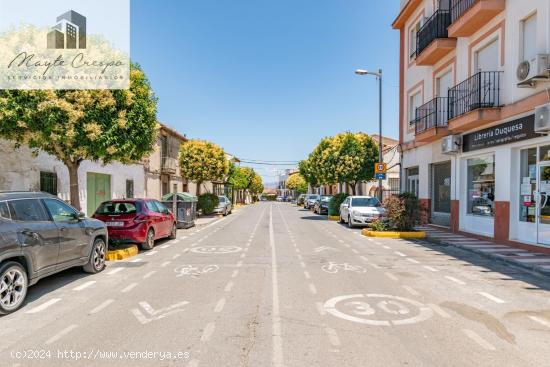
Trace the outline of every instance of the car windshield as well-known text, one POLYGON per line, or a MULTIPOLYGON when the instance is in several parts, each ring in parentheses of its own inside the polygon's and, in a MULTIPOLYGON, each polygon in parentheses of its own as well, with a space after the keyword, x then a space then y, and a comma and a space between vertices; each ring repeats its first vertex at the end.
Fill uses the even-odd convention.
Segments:
POLYGON ((322 196, 321 199, 322 202, 327 202, 331 200, 332 198, 332 196, 322 196))
POLYGON ((219 197, 219 202, 221 203, 225 202, 225 198, 223 197, 219 197))
POLYGON ((140 205, 136 202, 106 202, 101 204, 99 208, 97 209, 96 214, 105 215, 116 215, 129 214, 133 214, 137 213, 140 205))
POLYGON ((351 206, 354 207, 379 207, 380 203, 378 199, 376 198, 353 198, 352 201, 351 206))
POLYGON ((318 199, 319 196, 317 195, 311 195, 307 198, 310 199, 318 199))

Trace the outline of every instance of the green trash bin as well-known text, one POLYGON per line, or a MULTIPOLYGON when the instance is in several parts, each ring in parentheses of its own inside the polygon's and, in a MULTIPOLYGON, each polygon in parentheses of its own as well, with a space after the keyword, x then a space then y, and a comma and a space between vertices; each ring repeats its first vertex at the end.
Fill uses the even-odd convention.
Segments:
MULTIPOLYGON (((197 204, 198 198, 190 193, 181 192, 183 193, 176 193, 176 212, 177 228, 189 228, 195 226, 195 221, 197 214, 197 204)), ((171 211, 173 211, 174 203, 174 193, 170 193, 163 196, 161 200, 164 205, 171 211)))

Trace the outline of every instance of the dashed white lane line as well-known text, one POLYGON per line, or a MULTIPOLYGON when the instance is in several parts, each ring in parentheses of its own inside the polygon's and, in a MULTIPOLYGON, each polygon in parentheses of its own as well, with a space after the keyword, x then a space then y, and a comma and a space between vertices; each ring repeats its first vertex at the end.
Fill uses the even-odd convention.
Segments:
POLYGON ((429 266, 424 266, 422 267, 430 271, 434 272, 438 272, 439 270, 433 267, 429 266))
POLYGON ((407 255, 398 251, 395 251, 394 253, 399 256, 404 257, 408 256, 407 255))
POLYGON ((247 255, 245 253, 241 253, 240 258, 243 258, 247 255))
POLYGON ((155 271, 151 271, 147 273, 143 276, 143 279, 146 279, 150 277, 157 272, 155 271))
POLYGON ((297 256, 300 261, 302 261, 303 260, 303 256, 299 254, 297 256))
POLYGON ((155 250, 152 251, 150 251, 145 254, 145 256, 151 256, 159 252, 155 250))
POLYGON ((351 249, 351 251, 355 254, 359 254, 359 251, 355 249, 351 249))
POLYGON ((90 311, 89 312, 90 315, 95 314, 99 312, 107 307, 115 301, 112 299, 108 299, 90 311))
POLYGON ((368 258, 367 258, 364 256, 360 256, 360 258, 366 262, 369 262, 368 258))
POLYGON ((417 260, 410 258, 405 259, 410 262, 415 264, 419 264, 419 260, 418 262, 417 260))
POLYGON ((182 255, 180 254, 176 254, 171 258, 175 260, 176 259, 182 255))
POLYGON ((216 305, 214 311, 216 313, 218 313, 222 311, 225 305, 226 301, 226 299, 225 298, 221 298, 216 305))
POLYGON ((484 349, 492 351, 496 349, 495 347, 472 330, 468 329, 463 329, 464 334, 474 341, 480 346, 484 349))
POLYGON ((91 286, 97 282, 95 281, 88 281, 74 288, 73 287, 73 291, 81 291, 91 286))
POLYGON ((304 271, 304 275, 307 279, 311 279, 310 273, 308 271, 304 271))
POLYGON ((45 342, 46 345, 53 344, 64 336, 68 334, 72 331, 78 327, 78 325, 74 324, 73 324, 62 330, 53 336, 45 342))
POLYGON ((269 238, 271 249, 271 256, 272 260, 271 267, 272 272, 271 276, 272 284, 272 348, 273 352, 272 357, 272 362, 274 367, 283 367, 284 365, 282 331, 279 300, 278 279, 277 259, 274 234, 272 209, 274 205, 270 205, 269 220, 269 238))
POLYGON ((133 263, 143 262, 144 260, 140 258, 135 258, 137 259, 134 259, 128 262, 133 263))
POLYGON ((224 290, 224 292, 230 292, 234 284, 232 281, 229 281, 225 287, 224 290))
POLYGON ((404 289, 412 295, 414 296, 418 296, 419 294, 416 290, 409 286, 403 286, 404 289))
POLYGON ((550 328, 550 322, 543 319, 539 317, 535 316, 529 316, 529 318, 533 321, 538 323, 539 324, 547 327, 550 328))
POLYGON ((450 318, 451 316, 445 311, 442 308, 435 304, 427 304, 431 309, 439 315, 444 318, 450 318))
POLYGON ((128 286, 121 290, 122 293, 126 293, 130 291, 138 285, 138 283, 132 283, 128 285, 128 286))
POLYGON ((163 268, 167 266, 172 262, 170 261, 166 261, 164 262, 159 266, 163 268))
POLYGON ((236 266, 238 267, 242 267, 243 263, 242 259, 241 261, 238 262, 236 266))
POLYGON ((231 277, 234 278, 238 275, 239 270, 237 269, 238 270, 234 270, 232 273, 231 277))
POLYGON ((170 247, 171 245, 170 244, 166 244, 158 247, 161 249, 165 249, 170 247))
POLYGON ((376 269, 381 269, 381 267, 379 265, 369 262, 368 265, 376 269))
POLYGON ((394 281, 398 281, 398 278, 394 275, 390 273, 386 272, 385 275, 390 279, 394 281))
POLYGON ((306 268, 306 264, 302 261, 301 260, 300 265, 302 268, 306 268))
POLYGON ((501 304, 506 303, 505 301, 493 295, 486 292, 479 292, 477 293, 496 303, 501 304))
POLYGON ((38 306, 33 308, 28 311, 25 312, 28 314, 32 314, 40 312, 46 309, 60 301, 62 300, 59 298, 54 298, 38 306))
POLYGON ((325 327, 325 332, 327 333, 329 340, 329 341, 333 346, 337 347, 341 345, 340 339, 339 338, 335 330, 331 328, 327 327, 325 327))
POLYGON ((385 249, 389 250, 392 248, 390 247, 385 245, 381 246, 385 249))
POLYGON ((445 278, 456 283, 462 285, 464 285, 467 284, 463 281, 458 279, 451 276, 445 276, 445 278))
POLYGON ((124 268, 116 268, 106 273, 106 275, 113 275, 118 273, 124 270, 124 268))
POLYGON ((211 322, 207 324, 203 331, 203 333, 200 340, 203 342, 209 341, 215 329, 215 323, 213 322, 211 322))
POLYGON ((317 295, 317 289, 314 284, 310 283, 309 286, 310 292, 315 295, 316 293, 317 295))

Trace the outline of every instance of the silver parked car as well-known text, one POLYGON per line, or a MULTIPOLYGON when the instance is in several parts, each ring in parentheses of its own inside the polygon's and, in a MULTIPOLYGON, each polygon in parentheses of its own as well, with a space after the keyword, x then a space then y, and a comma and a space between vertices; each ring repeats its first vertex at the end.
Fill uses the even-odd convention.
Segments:
POLYGON ((367 225, 376 220, 380 219, 384 216, 385 211, 380 202, 377 198, 369 196, 348 196, 340 207, 340 223, 348 223, 349 228, 359 225, 367 225))
POLYGON ((304 204, 304 208, 307 209, 313 209, 314 206, 316 202, 320 199, 320 195, 316 194, 309 194, 305 197, 304 204))
POLYGON ((214 213, 218 214, 222 214, 225 216, 232 213, 232 203, 228 197, 224 196, 219 196, 219 202, 218 206, 214 209, 214 213))

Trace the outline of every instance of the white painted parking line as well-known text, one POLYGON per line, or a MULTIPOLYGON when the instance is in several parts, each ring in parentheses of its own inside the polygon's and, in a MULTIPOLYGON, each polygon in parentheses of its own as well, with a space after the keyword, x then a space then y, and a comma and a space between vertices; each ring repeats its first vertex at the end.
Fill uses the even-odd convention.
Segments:
POLYGON ((331 328, 327 327, 325 329, 326 334, 327 333, 329 340, 329 341, 333 346, 337 347, 341 345, 340 339, 339 338, 335 330, 331 328))
POLYGON ((390 273, 386 272, 385 275, 390 279, 394 281, 398 281, 398 278, 394 275, 390 273))
POLYGON ((229 281, 225 287, 224 290, 224 292, 230 292, 234 284, 232 281, 229 281))
POLYGON ((427 304, 431 309, 439 315, 444 318, 451 318, 451 316, 445 311, 442 308, 435 304, 427 304))
POLYGON ((73 324, 62 330, 58 333, 53 336, 45 342, 46 345, 53 344, 64 336, 68 334, 79 326, 75 325, 77 324, 73 324))
POLYGON ((207 324, 203 331, 203 333, 200 340, 203 342, 209 341, 215 329, 215 323, 213 322, 211 322, 207 324))
POLYGON ((407 255, 402 253, 398 251, 393 252, 397 255, 402 257, 406 257, 407 255))
POLYGON ((467 284, 463 281, 458 279, 451 276, 445 276, 445 278, 456 283, 462 285, 464 285, 467 284))
POLYGON ((304 275, 307 279, 311 279, 310 273, 308 271, 304 271, 304 275))
POLYGON ((149 272, 143 276, 143 279, 146 279, 150 277, 157 272, 155 271, 151 271, 149 272))
POLYGON ((223 298, 219 300, 215 307, 214 312, 217 313, 221 312, 223 309, 227 299, 223 298))
POLYGON ((464 334, 474 341, 480 346, 484 349, 492 351, 496 349, 495 347, 476 333, 474 331, 467 329, 463 329, 464 334))
POLYGON ((419 294, 416 290, 409 286, 403 286, 404 289, 412 295, 416 296, 420 295, 419 294))
POLYGON ((95 281, 88 281, 74 288, 73 287, 73 291, 80 291, 85 289, 91 286, 97 282, 95 281))
POLYGON ((128 262, 132 263, 136 263, 144 261, 144 260, 140 258, 135 258, 137 259, 134 259, 128 262))
POLYGON ((172 261, 167 261, 163 262, 160 266, 160 267, 164 267, 168 266, 171 262, 172 261))
POLYGON ((478 292, 478 294, 479 294, 496 303, 502 304, 507 302, 501 299, 486 292, 478 292))
POLYGON ((539 317, 535 316, 529 316, 529 318, 533 321, 538 323, 539 324, 547 327, 550 328, 550 321, 547 321, 539 317))
POLYGON ((415 264, 419 264, 420 262, 416 260, 411 258, 407 258, 406 260, 410 262, 415 264))
POLYGON ((426 269, 433 272, 438 272, 439 270, 433 267, 429 266, 422 266, 426 269))
POLYGON ((57 303, 62 300, 59 298, 54 298, 36 307, 31 309, 28 311, 25 312, 28 314, 32 314, 40 312, 57 303))
POLYGON ((155 250, 152 251, 150 251, 145 254, 145 256, 151 256, 159 252, 155 250))
POLYGON ((138 283, 132 283, 128 285, 128 286, 121 290, 122 293, 126 293, 130 291, 138 285, 138 283))
POLYGON ((114 302, 114 300, 112 299, 108 299, 90 311, 88 314, 92 315, 97 313, 104 309, 114 302))
POLYGON ((315 294, 313 295, 317 294, 317 290, 314 284, 310 283, 309 286, 309 288, 312 294, 315 294))
POLYGON ((182 255, 180 254, 175 254, 172 258, 172 259, 176 259, 182 255))
POLYGON ((160 249, 165 249, 170 247, 171 245, 170 244, 166 244, 166 245, 159 246, 160 249))
POLYGON ((124 268, 116 268, 106 273, 108 275, 113 275, 120 272, 124 270, 124 268))

